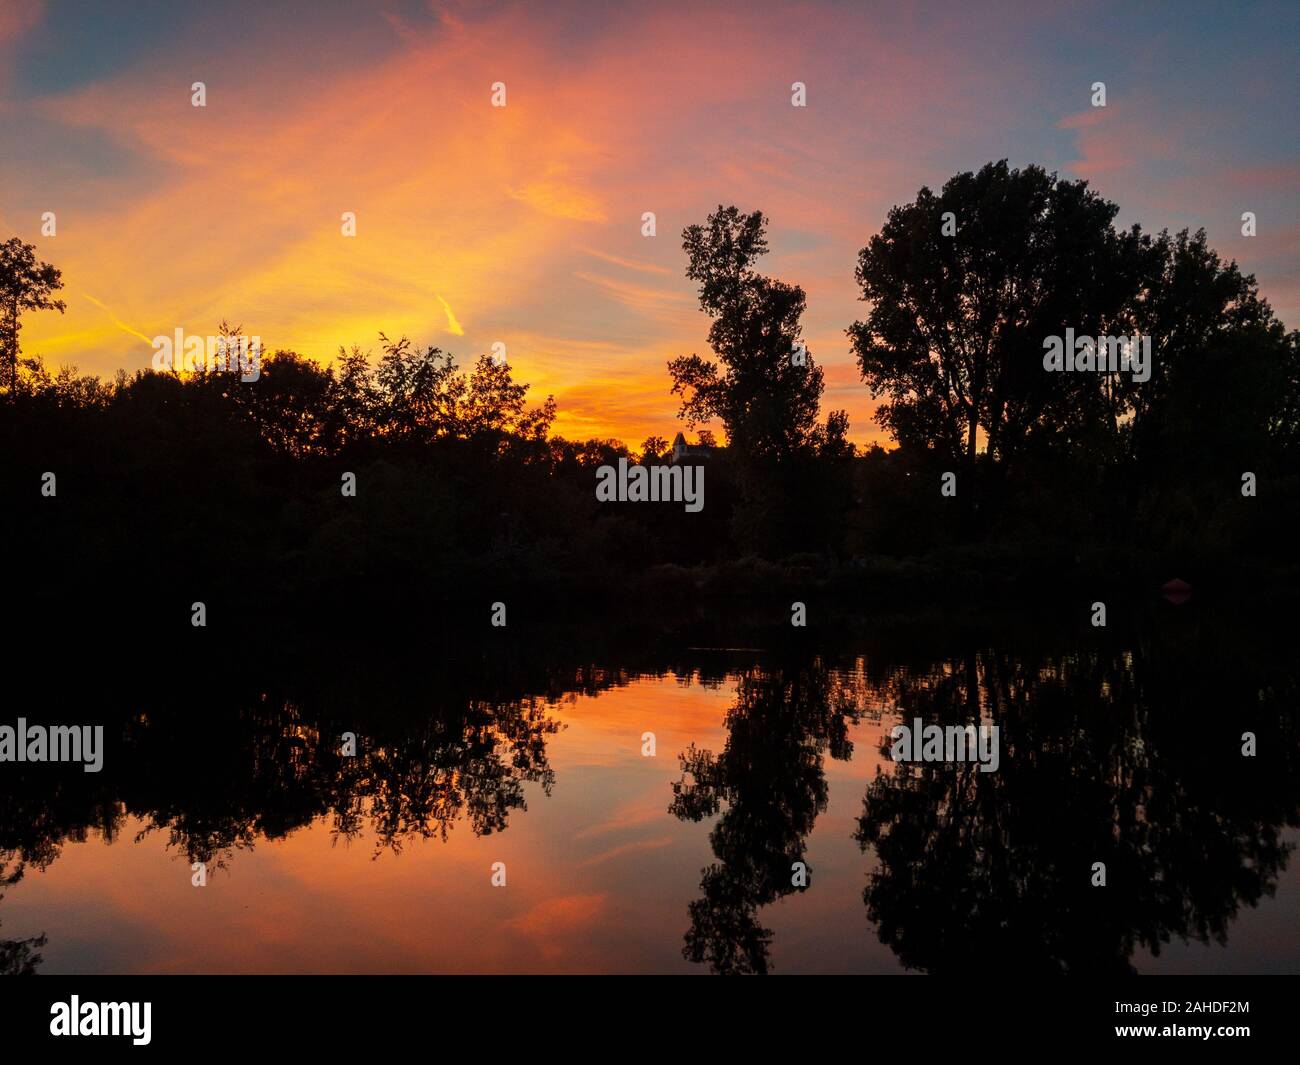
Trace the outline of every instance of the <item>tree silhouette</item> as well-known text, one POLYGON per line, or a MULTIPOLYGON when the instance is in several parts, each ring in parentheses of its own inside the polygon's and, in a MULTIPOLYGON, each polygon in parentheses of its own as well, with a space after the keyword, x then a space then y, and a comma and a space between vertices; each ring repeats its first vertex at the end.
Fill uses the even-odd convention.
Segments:
POLYGON ((983 774, 974 763, 897 763, 869 784, 856 837, 879 861, 863 895, 868 917, 905 966, 930 972, 1127 973, 1139 945, 1157 954, 1172 937, 1223 943, 1237 910, 1271 894, 1292 850, 1279 829, 1297 823, 1295 726, 1289 707, 1296 685, 1283 664, 1213 632, 1157 632, 1130 650, 1089 649, 1046 655, 977 649, 899 677, 895 694, 902 719, 961 725, 985 717, 1000 728, 1001 756, 998 771, 983 774), (1264 753, 1259 762, 1240 755, 1242 730, 1254 730, 1264 753), (1106 887, 1092 886, 1092 862, 1106 864, 1106 887))
MULTIPOLYGON (((1119 234, 1110 225, 1119 208, 1089 190, 1086 182, 1058 180, 1037 166, 1010 170, 1005 160, 951 178, 938 196, 923 186, 913 204, 892 208, 882 229, 861 252, 856 275, 871 311, 848 330, 864 379, 875 397, 884 397, 876 418, 902 445, 930 451, 973 474, 980 441, 998 462, 1012 462, 1030 442, 1064 442, 1100 413, 1095 379, 1082 374, 1044 373, 1042 339, 1071 327, 1085 335, 1106 334, 1138 287, 1144 252, 1150 252, 1138 229, 1119 234)), ((973 479, 959 497, 973 504, 973 479)))
POLYGON ((687 277, 699 283, 700 307, 714 319, 708 340, 719 360, 713 363, 694 354, 669 361, 673 394, 683 395, 681 414, 690 426, 716 418, 724 424, 730 446, 750 457, 775 461, 821 442, 817 421, 820 398, 824 388, 823 373, 809 353, 800 362, 792 358, 806 301, 802 288, 758 274, 752 266, 767 251, 766 218, 758 210, 745 216, 735 207, 719 207, 704 225, 692 225, 683 231, 683 246, 688 256, 687 277))
MULTIPOLYGON (((1285 520, 1272 502, 1247 514, 1226 512, 1228 483, 1243 470, 1288 472, 1283 452, 1294 454, 1298 338, 1288 337, 1253 282, 1207 247, 1204 233, 1148 236, 1136 225, 1124 232, 1112 226, 1118 208, 1080 182, 1063 181, 1035 166, 1011 170, 1005 160, 951 178, 938 195, 923 187, 913 203, 892 209, 881 231, 861 252, 856 275, 870 313, 848 330, 865 381, 880 403, 876 417, 905 451, 931 468, 966 471, 960 492, 967 536, 1033 529, 1055 514, 1057 530, 1070 530, 1084 515, 1114 526, 1135 524, 1143 539, 1176 545, 1180 527, 1241 527, 1221 536, 1263 544, 1285 520), (1153 350, 1149 380, 1135 381, 1131 373, 1047 372, 1043 365, 1044 341, 1069 329, 1079 336, 1149 336, 1153 350), (1054 495, 1054 486, 1066 483, 1070 492, 1054 495)), ((1283 481, 1274 500, 1295 492, 1283 481)))
POLYGON ((62 313, 66 305, 62 300, 52 298, 53 293, 62 288, 61 272, 51 265, 37 260, 34 246, 14 237, 0 245, 0 354, 8 358, 7 386, 12 397, 16 397, 18 384, 20 314, 27 310, 54 309, 62 313))
POLYGON ((1257 467, 1284 446, 1291 432, 1300 368, 1296 353, 1299 334, 1289 336, 1259 292, 1254 276, 1241 274, 1235 262, 1224 263, 1208 245, 1204 230, 1191 235, 1185 230, 1172 237, 1164 232, 1154 241, 1142 292, 1131 310, 1134 328, 1159 339, 1159 373, 1140 385, 1121 379, 1116 383, 1125 390, 1125 412, 1133 415, 1125 433, 1125 459, 1142 469, 1149 484, 1180 476, 1200 479, 1257 467), (1202 445, 1206 437, 1214 442, 1213 448, 1202 445))
POLYGON ((641 450, 642 462, 653 462, 657 461, 670 452, 669 442, 660 435, 653 435, 642 441, 641 450))
POLYGON ((682 780, 673 786, 674 798, 669 811, 682 820, 700 821, 727 806, 709 836, 717 861, 702 872, 701 897, 690 904, 691 926, 685 937, 684 957, 722 974, 766 974, 771 933, 758 920, 757 910, 794 891, 793 864, 804 858, 805 840, 829 796, 822 762, 826 751, 841 761, 852 755, 846 729, 856 718, 856 706, 821 660, 747 669, 738 679, 736 701, 726 714, 727 742, 720 756, 690 746, 681 756, 682 780))
MULTIPOLYGON (((0 976, 17 975, 33 975, 43 960, 42 955, 38 952, 47 944, 47 936, 43 935, 22 939, 0 939, 0 976)), ((13 871, 9 872, 9 862, 7 858, 0 860, 0 889, 14 885, 22 878, 24 871, 21 861, 13 871)), ((4 896, 4 891, 0 890, 0 901, 4 896)))
POLYGON ((735 207, 719 207, 704 224, 685 228, 682 242, 688 257, 686 276, 699 284, 699 305, 713 320, 708 337, 717 362, 693 354, 672 359, 668 365, 673 394, 682 396, 680 414, 690 427, 717 418, 727 434, 728 460, 740 480, 741 499, 733 526, 742 545, 773 553, 806 550, 829 528, 837 528, 847 487, 841 462, 852 455, 846 412, 832 411, 824 425, 817 422, 825 375, 805 346, 796 351, 806 299, 802 288, 756 273, 754 263, 767 252, 766 219, 758 210, 745 216, 735 207))
MULTIPOLYGON (((430 701, 428 654, 413 662, 405 653, 355 646, 351 650, 374 669, 356 687, 323 685, 314 677, 285 691, 283 682, 230 660, 220 682, 192 685, 180 700, 170 686, 150 684, 143 678, 103 692, 98 701, 117 755, 99 774, 76 774, 55 788, 43 766, 15 766, 0 800, 0 872, 15 862, 15 871, 0 887, 16 882, 28 866, 43 870, 57 860, 66 841, 85 840, 92 829, 113 840, 130 818, 139 826, 138 839, 157 832, 185 862, 203 861, 212 869, 229 868, 238 852, 281 839, 321 818, 340 839, 370 833, 376 851, 400 851, 409 839, 447 839, 458 823, 478 836, 506 830, 513 813, 526 808, 526 784, 549 794, 554 778, 546 744, 560 727, 540 693, 572 690, 568 667, 542 664, 538 651, 512 663, 493 661, 490 675, 462 667, 442 682, 437 698, 430 701), (174 756, 211 732, 202 758, 183 762, 174 756), (339 737, 352 730, 361 738, 355 755, 343 755, 339 737), (256 697, 248 689, 266 686, 256 697)), ((589 685, 594 694, 613 682, 604 678, 589 685)), ((312 665, 323 677, 329 666, 323 658, 312 665)))

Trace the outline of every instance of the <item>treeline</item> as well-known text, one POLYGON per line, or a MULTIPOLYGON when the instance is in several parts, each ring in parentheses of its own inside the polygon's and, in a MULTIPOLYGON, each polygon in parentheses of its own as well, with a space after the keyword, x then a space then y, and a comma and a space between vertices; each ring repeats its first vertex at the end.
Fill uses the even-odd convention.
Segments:
POLYGON ((708 562, 710 537, 697 532, 712 523, 715 498, 693 528, 683 525, 681 508, 599 504, 594 495, 594 467, 630 453, 616 441, 571 442, 549 434, 555 404, 527 405, 527 388, 486 357, 465 373, 443 352, 385 340, 382 357, 372 366, 360 351, 345 352, 328 368, 286 350, 264 356, 256 383, 222 372, 120 374, 112 384, 26 363, 17 388, 0 407, 7 578, 40 599, 66 600, 81 588, 116 591, 133 601, 157 596, 255 608, 285 602, 396 608, 470 592, 492 595, 493 589, 546 592, 570 579, 579 587, 633 567, 674 559, 708 562), (53 496, 42 494, 46 472, 54 474, 53 496))
POLYGON ((697 282, 712 355, 675 358, 667 369, 687 430, 719 423, 727 444, 707 459, 703 512, 668 503, 599 503, 594 470, 617 461, 668 462, 666 440, 652 436, 635 452, 616 440, 569 441, 552 434, 555 402, 529 403, 528 387, 486 355, 462 369, 447 352, 382 335, 378 359, 353 347, 326 367, 286 349, 263 356, 257 381, 218 371, 120 373, 109 383, 18 355, 19 311, 56 308, 59 274, 16 240, 2 246, 0 425, 3 556, 8 586, 38 602, 102 601, 105 587, 127 600, 316 604, 394 608, 419 601, 534 591, 542 598, 621 595, 649 573, 677 595, 730 586, 773 592, 813 581, 847 590, 920 587, 927 594, 982 586, 991 577, 1036 591, 1102 573, 1121 580, 1295 578, 1294 529, 1300 525, 1300 333, 1285 331, 1250 278, 1209 249, 1203 233, 1154 236, 1113 226, 1117 209, 1081 183, 1000 163, 954 177, 937 195, 923 188, 913 203, 895 209, 861 253, 857 274, 869 312, 847 332, 893 449, 854 450, 843 410, 822 415, 823 371, 801 337, 804 290, 754 269, 767 248, 765 216, 723 207, 684 234, 688 278, 697 282), (1152 338, 1151 374, 1046 371, 1046 339, 1077 334, 1152 338))

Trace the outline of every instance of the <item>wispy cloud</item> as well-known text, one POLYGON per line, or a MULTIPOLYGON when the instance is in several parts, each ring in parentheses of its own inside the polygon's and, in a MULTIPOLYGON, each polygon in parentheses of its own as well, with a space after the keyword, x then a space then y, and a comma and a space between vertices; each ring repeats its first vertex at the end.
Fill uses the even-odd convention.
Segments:
POLYGON ((152 339, 123 322, 101 301, 87 293, 82 292, 84 298, 104 311, 109 317, 113 324, 124 332, 141 340, 152 347, 152 339))
MULTIPOLYGON (((783 6, 757 3, 735 10, 686 2, 600 11, 578 5, 446 4, 361 20, 326 7, 312 17, 313 49, 346 48, 347 64, 311 63, 294 48, 294 21, 249 5, 260 32, 222 35, 229 21, 194 12, 162 48, 121 53, 46 92, 6 61, 29 35, 73 39, 84 11, 12 1, 0 7, 0 90, 0 142, 34 146, 0 160, 0 199, 10 223, 77 286, 130 313, 209 332, 222 317, 244 322, 274 344, 327 360, 344 344, 372 345, 379 330, 433 342, 445 329, 474 351, 505 340, 517 374, 560 402, 560 430, 636 441, 676 427, 664 362, 706 347, 707 322, 684 275, 679 233, 722 202, 765 211, 773 221, 764 269, 806 287, 805 331, 859 442, 879 436, 843 330, 864 311, 852 278, 856 255, 894 205, 992 158, 1042 162, 1087 177, 1147 228, 1201 222, 1231 239, 1230 220, 1250 208, 1276 233, 1298 221, 1285 181, 1296 165, 1293 138, 1260 139, 1287 120, 1224 92, 1208 120, 1206 102, 1182 102, 1187 78, 1230 87, 1280 63, 1266 37, 1250 62, 1217 47, 1196 71, 1183 71, 1174 51, 1108 58, 1113 99, 1107 109, 1086 109, 1088 76, 1064 85, 1060 57, 1075 17, 1065 5, 1002 21, 955 7, 929 17, 903 9, 807 3, 793 20, 783 6), (58 241, 41 242, 36 219, 47 209, 60 212, 58 241), (208 81, 208 107, 190 107, 189 84, 208 81), (790 107, 791 82, 808 84, 808 108, 790 107), (338 217, 357 211, 358 236, 341 238, 338 217), (492 108, 490 85, 507 82, 508 106, 492 108), (1026 61, 1008 67, 987 63, 987 54, 1019 54, 1026 61), (643 212, 656 212, 658 236, 641 236, 643 212), (430 293, 436 294, 445 320, 430 319, 430 293), (1231 164, 1231 182, 1213 175, 1231 164)), ((23 334, 35 347, 101 373, 144 364, 139 332, 95 301, 80 300, 63 315, 33 315, 23 334)), ((1236 252, 1284 317, 1300 311, 1285 259, 1261 240, 1236 252)))
POLYGON ((448 330, 454 335, 459 336, 463 336, 464 332, 451 307, 446 300, 440 295, 437 296, 445 312, 448 330))

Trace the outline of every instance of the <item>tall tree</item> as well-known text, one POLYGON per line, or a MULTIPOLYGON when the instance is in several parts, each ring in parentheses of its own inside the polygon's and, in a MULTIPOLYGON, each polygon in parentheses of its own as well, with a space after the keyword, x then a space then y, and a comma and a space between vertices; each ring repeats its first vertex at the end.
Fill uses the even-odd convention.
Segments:
POLYGON ((1153 243, 1153 255, 1141 296, 1133 305, 1133 328, 1154 338, 1156 367, 1149 381, 1138 384, 1122 381, 1132 419, 1128 435, 1129 457, 1161 477, 1199 472, 1199 466, 1241 470, 1266 459, 1267 453, 1285 437, 1286 410, 1295 403, 1295 345, 1258 291, 1254 275, 1242 275, 1235 262, 1224 262, 1208 244, 1204 229, 1190 235, 1185 229, 1174 237, 1162 232, 1153 243))
POLYGON ((938 196, 923 186, 914 203, 892 209, 882 229, 861 252, 856 276, 871 311, 848 330, 864 378, 875 398, 884 397, 876 418, 902 445, 931 450, 974 471, 979 443, 999 462, 1011 461, 1032 444, 1066 441, 1106 403, 1097 375, 1043 372, 1043 339, 1072 327, 1082 336, 1107 333, 1136 289, 1152 243, 1136 228, 1120 234, 1111 225, 1119 208, 1088 189, 1086 182, 1060 180, 1036 166, 1010 170, 1005 160, 951 178, 938 196))
POLYGON ((847 413, 832 411, 824 424, 817 423, 824 384, 823 372, 801 339, 800 321, 806 302, 802 288, 756 273, 752 266, 767 250, 766 217, 758 211, 743 215, 735 206, 719 207, 704 224, 687 227, 682 236, 688 259, 686 277, 699 283, 700 307, 714 319, 707 336, 717 362, 694 354, 669 361, 673 393, 683 397, 680 413, 691 427, 716 417, 726 429, 729 466, 736 471, 740 493, 732 518, 734 539, 746 550, 774 555, 810 550, 836 540, 847 498, 846 459, 853 451, 847 440, 847 413))
POLYGON ((671 360, 668 366, 673 383, 672 393, 684 396, 680 412, 690 427, 717 417, 726 429, 729 447, 748 458, 778 459, 819 444, 818 409, 824 387, 823 373, 806 350, 796 348, 801 336, 800 318, 807 302, 802 288, 758 274, 752 266, 768 249, 765 233, 768 220, 758 211, 743 215, 736 207, 719 207, 703 225, 692 225, 683 231, 683 246, 688 255, 687 277, 699 283, 700 307, 714 319, 708 340, 717 357, 716 363, 693 354, 671 360))
POLYGON ((0 352, 5 356, 8 367, 7 382, 11 396, 17 395, 20 317, 23 311, 45 309, 64 311, 66 304, 61 300, 51 298, 53 293, 62 288, 61 273, 56 267, 36 259, 34 246, 14 237, 0 245, 0 352))

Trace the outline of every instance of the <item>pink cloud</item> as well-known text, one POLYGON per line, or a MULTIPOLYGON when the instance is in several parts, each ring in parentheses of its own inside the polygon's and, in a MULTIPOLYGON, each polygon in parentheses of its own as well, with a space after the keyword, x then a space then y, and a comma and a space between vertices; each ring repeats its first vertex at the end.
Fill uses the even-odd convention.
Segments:
MULTIPOLYGON (((131 160, 131 173, 46 167, 38 156, 0 174, 0 195, 10 220, 34 219, 52 195, 64 202, 58 243, 47 250, 66 275, 138 332, 211 327, 223 315, 246 322, 269 342, 328 360, 340 344, 373 345, 379 329, 448 347, 464 359, 504 339, 519 375, 561 400, 561 427, 638 440, 671 429, 676 410, 663 364, 674 355, 706 351, 707 323, 683 274, 679 232, 721 202, 765 210, 772 222, 766 270, 806 287, 805 333, 828 377, 828 404, 850 408, 855 440, 877 436, 843 329, 864 312, 852 276, 856 252, 879 226, 889 207, 948 177, 959 144, 966 169, 1002 155, 1016 119, 1007 104, 1008 85, 1021 83, 970 45, 971 26, 959 11, 927 20, 925 33, 906 10, 889 19, 843 8, 619 10, 576 23, 530 7, 432 4, 436 22, 388 15, 396 51, 309 76, 294 62, 260 65, 256 78, 209 74, 207 109, 191 108, 188 86, 207 65, 196 41, 77 90, 19 106, 54 135, 105 137, 131 160), (349 209, 359 216, 356 239, 340 238, 339 215, 349 209), (490 107, 489 86, 500 79, 509 87, 506 108, 490 107), (466 336, 454 336, 437 296, 453 306, 466 336), (790 85, 807 84, 809 107, 790 107, 790 85), (639 235, 644 211, 657 212, 658 236, 639 235)), ((1132 98, 1060 119, 1078 147, 1072 170, 1155 198, 1166 191, 1146 178, 1152 162, 1183 163, 1198 143, 1187 121, 1132 98)), ((34 317, 24 335, 50 357, 102 373, 144 365, 149 350, 83 300, 65 316, 34 317)), ((38 5, 8 6, 3 27, 30 25, 38 5)), ((1257 183, 1275 189, 1294 175, 1261 168, 1257 183)), ((1007 32, 984 26, 985 44, 1007 32)))
POLYGON ((8 0, 0 9, 0 46, 15 39, 34 26, 41 20, 44 10, 43 0, 8 0))

